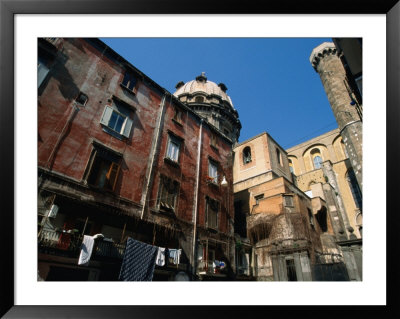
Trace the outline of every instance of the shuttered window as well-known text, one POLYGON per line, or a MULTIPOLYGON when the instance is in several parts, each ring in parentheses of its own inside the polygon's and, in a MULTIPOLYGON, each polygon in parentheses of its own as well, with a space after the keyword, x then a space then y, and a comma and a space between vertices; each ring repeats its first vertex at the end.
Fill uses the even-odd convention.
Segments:
POLYGON ((218 229, 218 218, 219 202, 208 197, 206 199, 206 219, 207 227, 215 229, 218 229))
POLYGON ((159 191, 158 202, 160 209, 164 210, 168 210, 175 211, 177 201, 177 197, 179 190, 179 184, 178 182, 166 177, 161 175, 160 178, 160 184, 159 191))
POLYGON ((102 124, 106 132, 112 133, 116 133, 127 138, 129 138, 133 123, 133 121, 130 117, 131 111, 127 108, 115 101, 112 106, 106 106, 103 112, 100 123, 102 124))
POLYGON ((93 151, 89 165, 88 170, 88 175, 87 180, 88 184, 99 189, 111 191, 114 191, 115 189, 119 174, 121 158, 112 152, 98 146, 96 146, 93 151))

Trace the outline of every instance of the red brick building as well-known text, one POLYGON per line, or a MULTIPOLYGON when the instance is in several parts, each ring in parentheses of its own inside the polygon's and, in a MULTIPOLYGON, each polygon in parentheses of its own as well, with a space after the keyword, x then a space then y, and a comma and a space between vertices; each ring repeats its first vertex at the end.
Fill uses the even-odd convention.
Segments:
MULTIPOLYGON (((174 280, 177 274, 189 279, 232 279, 235 271, 234 260, 235 243, 233 237, 232 145, 236 142, 240 129, 236 111, 224 102, 227 109, 218 111, 222 117, 228 112, 230 116, 230 123, 236 123, 234 134, 227 134, 227 125, 224 131, 194 110, 189 103, 185 103, 161 87, 98 39, 69 39, 48 38, 39 40, 38 45, 38 269, 39 277, 44 280, 117 280, 127 237, 153 245, 173 249, 183 249, 179 265, 156 266, 153 280, 174 280), (103 234, 105 239, 97 240, 88 266, 77 266, 82 238, 86 235, 103 234), (214 260, 223 261, 226 265, 223 269, 213 266, 214 260)), ((208 106, 217 109, 217 102, 211 100, 208 106)))

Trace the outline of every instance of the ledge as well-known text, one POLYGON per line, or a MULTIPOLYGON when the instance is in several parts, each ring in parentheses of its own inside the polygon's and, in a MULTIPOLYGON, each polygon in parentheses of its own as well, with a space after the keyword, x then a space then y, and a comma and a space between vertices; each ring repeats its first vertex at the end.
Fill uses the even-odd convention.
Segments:
POLYGON ((176 124, 182 127, 183 127, 183 124, 177 120, 173 118, 172 117, 172 121, 176 124))

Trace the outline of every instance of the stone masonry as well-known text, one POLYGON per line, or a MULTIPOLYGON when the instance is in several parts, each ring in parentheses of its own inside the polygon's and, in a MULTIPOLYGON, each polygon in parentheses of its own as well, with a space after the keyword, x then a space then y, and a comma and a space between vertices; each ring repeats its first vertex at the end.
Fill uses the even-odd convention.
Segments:
POLYGON ((336 47, 333 43, 326 42, 313 49, 309 60, 314 68, 319 74, 338 125, 349 157, 359 185, 362 189, 362 122, 360 117, 354 104, 355 102, 350 91, 345 69, 338 55, 336 47))

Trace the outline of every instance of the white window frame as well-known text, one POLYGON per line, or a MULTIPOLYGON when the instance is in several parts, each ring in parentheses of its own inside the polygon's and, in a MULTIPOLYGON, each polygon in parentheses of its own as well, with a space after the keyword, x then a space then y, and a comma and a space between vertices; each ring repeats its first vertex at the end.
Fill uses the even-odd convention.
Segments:
POLYGON ((218 182, 218 165, 214 162, 210 160, 209 159, 208 168, 208 176, 211 180, 213 183, 217 184, 218 182))
POLYGON ((166 157, 174 162, 178 163, 179 161, 179 157, 181 142, 176 138, 169 134, 168 139, 166 153, 166 157))
POLYGON ((127 114, 123 114, 117 110, 117 109, 114 103, 112 106, 106 106, 103 112, 100 123, 104 126, 108 128, 110 130, 118 134, 127 138, 129 138, 133 123, 133 121, 127 114), (114 129, 110 125, 111 119, 113 114, 115 114, 119 117, 122 117, 124 120, 119 131, 114 129))

